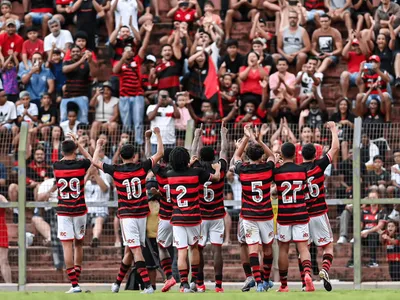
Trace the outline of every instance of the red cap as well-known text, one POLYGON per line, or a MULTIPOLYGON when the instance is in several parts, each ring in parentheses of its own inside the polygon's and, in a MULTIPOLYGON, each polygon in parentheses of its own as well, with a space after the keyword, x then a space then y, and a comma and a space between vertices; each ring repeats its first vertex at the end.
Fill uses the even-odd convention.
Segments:
POLYGON ((380 63, 381 62, 380 57, 376 55, 373 55, 369 57, 368 61, 374 61, 380 63))
POLYGON ((353 39, 352 41, 352 45, 359 45, 359 43, 358 39, 353 39))

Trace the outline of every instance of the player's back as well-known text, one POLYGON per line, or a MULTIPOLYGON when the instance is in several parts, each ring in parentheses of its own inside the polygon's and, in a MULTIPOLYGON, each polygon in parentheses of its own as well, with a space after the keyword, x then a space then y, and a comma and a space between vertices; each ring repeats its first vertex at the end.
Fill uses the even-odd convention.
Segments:
POLYGON ((235 172, 239 175, 239 179, 242 185, 242 201, 241 216, 245 219, 257 221, 264 221, 273 219, 273 214, 270 197, 270 189, 273 178, 274 163, 270 160, 269 162, 256 164, 244 163, 236 164, 235 172))
POLYGON ((172 209, 173 207, 172 202, 170 198, 170 188, 168 183, 167 172, 171 169, 167 166, 158 164, 153 167, 153 173, 155 174, 159 189, 160 195, 161 195, 160 202, 159 218, 165 220, 170 220, 172 213, 172 209))
POLYGON ((329 155, 324 155, 321 159, 315 160, 311 162, 306 162, 301 165, 306 168, 307 172, 307 183, 309 199, 307 202, 307 207, 310 218, 311 217, 322 215, 328 211, 328 208, 325 199, 325 184, 324 186, 325 177, 324 172, 331 162, 329 155))
POLYGON ((57 214, 61 216, 78 216, 86 214, 87 210, 84 193, 84 177, 91 164, 90 160, 86 159, 80 160, 61 160, 54 163, 53 167, 58 189, 58 201, 57 214))
POLYGON ((284 163, 281 167, 274 170, 274 182, 276 183, 278 195, 278 213, 277 222, 282 225, 291 225, 308 223, 309 219, 305 201, 305 196, 307 192, 306 182, 307 178, 307 172, 304 166, 297 165, 293 163, 284 163))
MULTIPOLYGON (((224 191, 225 179, 227 168, 227 163, 225 159, 219 159, 219 163, 221 164, 220 176, 220 180, 217 182, 208 181, 200 185, 199 190, 199 196, 201 216, 203 220, 211 220, 223 218, 226 214, 224 204, 224 191)), ((202 168, 210 173, 214 174, 216 172, 212 167, 212 163, 208 162, 200 162, 195 164, 192 166, 202 168)))

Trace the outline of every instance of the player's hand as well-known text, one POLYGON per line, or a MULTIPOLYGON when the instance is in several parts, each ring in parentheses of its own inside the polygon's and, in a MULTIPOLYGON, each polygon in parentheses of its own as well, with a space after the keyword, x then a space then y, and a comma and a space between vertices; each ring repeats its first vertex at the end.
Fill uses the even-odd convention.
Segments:
POLYGON ((154 24, 151 22, 149 23, 148 23, 144 25, 143 24, 144 29, 148 32, 151 32, 153 28, 154 24))
POLYGON ((189 166, 192 166, 197 160, 198 162, 198 157, 195 155, 193 155, 190 160, 189 166))
POLYGON ((212 168, 216 171, 220 171, 221 169, 221 164, 219 163, 214 163, 213 165, 212 163, 212 168))
POLYGON ((225 126, 225 122, 222 122, 221 127, 221 134, 223 135, 227 135, 228 131, 228 130, 225 126))
POLYGON ((235 143, 235 147, 237 150, 240 146, 242 142, 242 139, 239 139, 234 141, 235 143))
POLYGON ((251 137, 252 133, 252 131, 251 124, 246 124, 244 127, 244 135, 249 138, 251 137))
POLYGON ((200 128, 196 128, 195 131, 194 135, 196 136, 194 137, 198 137, 197 138, 201 136, 203 131, 203 123, 201 123, 200 128))
POLYGON ((152 131, 151 130, 147 130, 145 133, 145 137, 146 139, 150 139, 152 135, 152 131))
POLYGON ((330 121, 326 123, 326 127, 332 131, 336 130, 336 126, 335 122, 331 121, 330 121))
POLYGON ((261 137, 265 136, 268 132, 269 131, 269 127, 268 124, 263 124, 261 127, 260 131, 260 135, 261 137))
POLYGON ((103 139, 98 139, 96 143, 96 147, 99 148, 103 147, 105 143, 105 140, 103 139))
POLYGON ((68 132, 66 136, 72 140, 75 144, 77 144, 77 140, 78 140, 77 136, 72 132, 69 133, 68 132))
POLYGON ((155 127, 154 126, 153 131, 156 135, 160 135, 160 131, 159 127, 155 127))
POLYGON ((368 236, 368 231, 364 230, 366 231, 362 231, 361 233, 361 237, 363 238, 367 238, 368 236))

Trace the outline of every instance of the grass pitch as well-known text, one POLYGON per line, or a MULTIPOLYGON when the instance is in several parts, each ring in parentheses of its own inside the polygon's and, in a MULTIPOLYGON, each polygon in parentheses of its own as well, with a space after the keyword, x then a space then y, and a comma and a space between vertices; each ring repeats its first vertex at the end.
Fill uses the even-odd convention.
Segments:
POLYGON ((391 300, 400 299, 400 290, 375 290, 347 291, 343 290, 341 291, 333 291, 329 293, 324 291, 318 291, 311 293, 299 292, 295 291, 287 293, 276 293, 274 290, 266 293, 257 293, 253 291, 247 293, 243 293, 239 291, 227 291, 222 294, 217 294, 212 291, 204 293, 186 294, 175 292, 162 293, 158 291, 152 295, 143 295, 136 291, 122 291, 118 294, 113 294, 110 292, 73 294, 68 294, 57 292, 31 292, 27 293, 9 292, 0 293, 0 299, 5 300, 68 300, 72 299, 89 300, 133 300, 147 299, 162 300, 199 299, 234 300, 252 300, 265 299, 272 300, 279 299, 322 300, 350 300, 391 300))

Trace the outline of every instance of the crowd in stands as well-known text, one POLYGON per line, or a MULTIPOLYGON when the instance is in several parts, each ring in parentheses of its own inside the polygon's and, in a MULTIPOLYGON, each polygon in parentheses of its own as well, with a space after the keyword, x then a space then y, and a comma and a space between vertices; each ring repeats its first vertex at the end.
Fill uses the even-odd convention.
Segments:
MULTIPOLYGON (((163 0, 30 0, 14 1, 2 0, 0 4, 0 143, 1 155, 8 155, 14 161, 11 169, 0 162, 0 194, 9 201, 18 201, 18 184, 10 179, 18 167, 16 159, 21 122, 29 122, 27 166, 27 200, 57 201, 53 188, 54 182, 51 165, 62 157, 60 146, 64 138, 70 131, 78 135, 80 143, 93 154, 96 139, 103 138, 107 143, 101 156, 105 163, 119 163, 119 148, 126 143, 136 143, 138 150, 137 159, 142 159, 145 127, 160 127, 165 148, 185 145, 187 124, 191 120, 203 129, 202 140, 204 145, 219 147, 219 130, 221 121, 228 125, 231 142, 231 152, 244 124, 269 124, 269 142, 274 152, 279 153, 281 144, 287 140, 298 144, 296 162, 301 163, 301 144, 316 142, 317 154, 321 155, 329 144, 324 126, 327 121, 334 121, 340 129, 341 151, 328 170, 328 198, 352 198, 352 143, 355 117, 361 117, 364 125, 361 156, 362 195, 383 198, 400 197, 400 150, 393 150, 384 127, 393 120, 393 105, 397 102, 395 90, 400 86, 400 1, 380 0, 168 0, 170 10, 164 15, 160 10, 163 0), (346 62, 346 70, 340 74, 340 94, 335 111, 329 110, 324 97, 324 81, 341 62, 346 62), (251 22, 248 40, 235 40, 235 22, 251 22), (172 27, 168 34, 159 38, 160 24, 172 27), (104 66, 109 68, 110 76, 104 80, 104 66), (22 1, 23 15, 14 10, 22 1), (274 21, 274 32, 266 25, 274 21)), ((102 172, 91 168, 86 177, 86 201, 108 200, 113 193, 113 181, 102 172)), ((61 269, 63 262, 52 231, 55 211, 37 209, 32 221, 46 243, 53 244, 53 255, 56 267, 61 269)), ((108 215, 108 209, 100 207, 89 211, 94 232, 91 247, 99 246, 102 226, 108 215)), ((341 219, 340 242, 347 242, 352 207, 337 208, 341 219)), ((241 188, 236 175, 228 173, 226 199, 241 200, 241 188)), ((369 206, 364 208, 369 214, 391 216, 399 221, 398 206, 377 207, 369 206)), ((156 153, 156 141, 151 139, 152 153, 156 153)), ((120 238, 116 232, 115 245, 120 246, 120 238)), ((385 228, 377 223, 376 234, 385 228)), ((118 221, 115 217, 114 228, 118 232, 118 221)), ((227 233, 225 243, 231 243, 227 233)), ((374 242, 380 242, 374 234, 374 242)))

